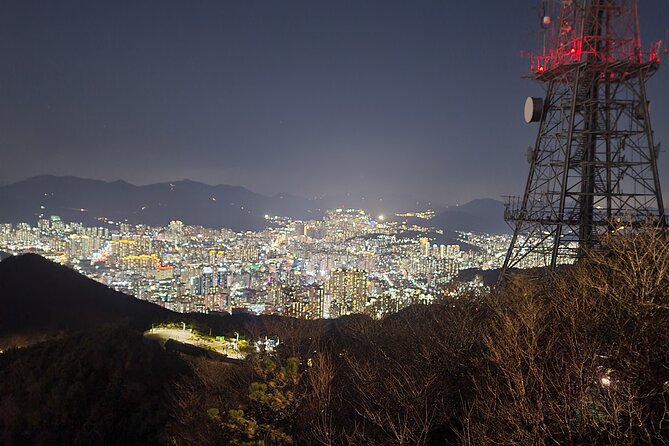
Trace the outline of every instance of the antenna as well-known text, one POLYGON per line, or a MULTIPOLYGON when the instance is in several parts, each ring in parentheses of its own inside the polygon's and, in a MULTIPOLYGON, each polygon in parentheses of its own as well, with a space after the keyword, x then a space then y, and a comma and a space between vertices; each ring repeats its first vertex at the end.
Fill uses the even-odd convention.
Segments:
POLYGON ((632 227, 650 223, 665 224, 665 214, 657 168, 658 145, 654 144, 649 102, 646 95, 646 82, 657 70, 667 50, 666 40, 653 43, 646 51, 640 44, 637 0, 563 0, 559 2, 543 0, 540 8, 544 42, 539 51, 530 57, 530 78, 545 85, 545 98, 527 98, 524 113, 526 123, 537 123, 539 127, 535 144, 527 155, 530 167, 524 195, 508 200, 504 217, 514 226, 514 233, 501 274, 502 280, 512 267, 551 267, 583 257, 588 250, 598 249, 601 236, 621 221, 632 227))

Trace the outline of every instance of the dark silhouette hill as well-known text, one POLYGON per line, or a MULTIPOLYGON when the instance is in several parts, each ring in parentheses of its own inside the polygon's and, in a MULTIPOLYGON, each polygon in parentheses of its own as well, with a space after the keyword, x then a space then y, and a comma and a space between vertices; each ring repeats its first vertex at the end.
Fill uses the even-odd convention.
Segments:
POLYGON ((483 233, 502 234, 513 233, 510 227, 504 220, 504 206, 502 202, 492 199, 487 198, 485 199, 477 199, 459 206, 451 206, 442 212, 436 215, 429 223, 431 226, 442 229, 467 231, 483 233))
POLYGON ((143 330, 153 322, 172 319, 176 317, 175 313, 160 307, 113 290, 81 275, 75 271, 34 254, 26 254, 8 258, 0 263, 0 337, 48 337, 53 335, 99 329, 105 326, 122 322, 135 329, 143 330))
MULTIPOLYGON (((0 263, 0 350, 13 346, 24 346, 58 336, 68 335, 77 332, 91 332, 110 326, 121 325, 129 329, 144 331, 155 323, 182 322, 206 334, 210 329, 217 335, 233 336, 237 332, 244 336, 256 337, 283 325, 284 318, 277 316, 256 316, 249 314, 219 315, 196 313, 185 314, 176 313, 156 305, 119 292, 88 278, 69 268, 55 263, 35 254, 24 254, 10 257, 0 263)), ((295 320, 290 323, 301 327, 304 332, 311 321, 295 320)))

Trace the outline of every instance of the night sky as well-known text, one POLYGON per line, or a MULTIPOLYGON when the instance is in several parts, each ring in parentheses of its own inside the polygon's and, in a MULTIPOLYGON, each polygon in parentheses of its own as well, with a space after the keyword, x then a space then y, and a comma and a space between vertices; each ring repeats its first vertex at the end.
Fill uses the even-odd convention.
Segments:
MULTIPOLYGON (((479 1, 305 0, 238 1, 172 0, 56 1, 4 0, 0 5, 0 184, 40 174, 70 175, 143 184, 188 178, 212 184, 236 184, 264 194, 287 192, 309 197, 325 194, 408 195, 449 205, 479 198, 522 193, 527 174, 526 148, 534 142, 537 126, 523 124, 522 108, 526 95, 542 95, 541 85, 521 78, 530 64, 519 52, 536 47, 537 2, 532 0, 479 1)), ((659 168, 666 198, 669 192, 669 67, 665 67, 648 83, 656 140, 665 142, 659 168)), ((646 49, 651 41, 664 38, 669 24, 669 0, 640 0, 642 36, 646 49)))

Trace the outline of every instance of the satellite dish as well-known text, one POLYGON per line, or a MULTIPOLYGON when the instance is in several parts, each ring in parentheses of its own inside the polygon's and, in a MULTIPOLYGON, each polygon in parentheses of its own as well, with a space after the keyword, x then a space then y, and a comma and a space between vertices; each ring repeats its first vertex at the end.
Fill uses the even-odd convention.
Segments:
POLYGON ((530 145, 527 149, 527 162, 531 164, 534 160, 534 148, 531 146, 530 145))
POLYGON ((539 13, 540 24, 542 28, 547 29, 552 23, 552 19, 550 15, 548 1, 544 0, 540 2, 540 6, 539 13))
POLYGON ((536 122, 540 121, 543 115, 544 107, 544 102, 542 98, 528 97, 526 100, 524 108, 524 118, 526 123, 536 122))
MULTIPOLYGON (((639 103, 635 108, 634 113, 635 111, 635 117, 640 120, 646 119, 645 118, 645 111, 642 103, 639 103)), ((648 102, 647 100, 647 107, 649 113, 650 111, 651 105, 649 100, 648 102)))

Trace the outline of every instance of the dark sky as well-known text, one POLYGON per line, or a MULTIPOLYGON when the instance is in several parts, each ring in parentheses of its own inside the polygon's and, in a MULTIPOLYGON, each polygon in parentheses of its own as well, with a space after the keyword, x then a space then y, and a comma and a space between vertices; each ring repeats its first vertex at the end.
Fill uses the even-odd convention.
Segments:
MULTIPOLYGON (((350 192, 357 194, 410 195, 450 205, 479 197, 521 194, 527 174, 526 147, 534 142, 536 127, 525 125, 521 117, 524 98, 542 93, 540 85, 521 78, 529 66, 519 51, 535 47, 538 24, 536 0, 477 1, 427 0, 266 0, 170 0, 56 1, 4 0, 0 5, 0 182, 7 183, 43 173, 125 181, 140 184, 188 178, 213 184, 239 184, 261 193, 289 192, 305 196, 350 192)), ((669 72, 665 66, 648 84, 657 139, 669 147, 669 72)), ((663 38, 669 25, 669 0, 641 0, 642 37, 645 43, 663 38)), ((669 153, 661 157, 661 179, 669 196, 669 153)))

